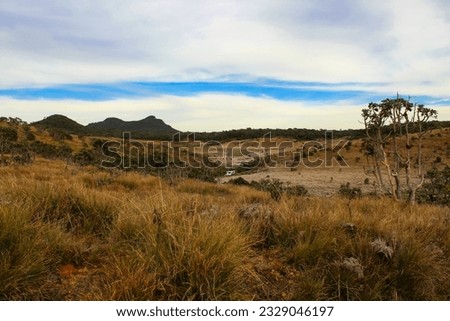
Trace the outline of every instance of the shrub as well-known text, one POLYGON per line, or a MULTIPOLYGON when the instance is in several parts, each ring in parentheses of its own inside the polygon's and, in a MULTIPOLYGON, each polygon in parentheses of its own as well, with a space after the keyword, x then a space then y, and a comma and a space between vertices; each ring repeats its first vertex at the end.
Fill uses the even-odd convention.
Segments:
POLYGON ((25 135, 26 139, 29 141, 34 141, 36 138, 32 131, 31 130, 30 126, 26 125, 24 125, 23 128, 25 135))
POLYGON ((352 188, 349 183, 346 184, 342 184, 340 187, 339 192, 340 195, 350 199, 360 198, 362 196, 362 192, 360 188, 352 188))
POLYGON ((29 131, 25 133, 26 137, 27 140, 29 141, 33 141, 37 138, 36 137, 33 132, 29 131))
POLYGON ((94 163, 95 161, 95 156, 93 152, 89 150, 85 149, 82 149, 80 152, 76 153, 73 157, 73 161, 78 164, 82 166, 86 166, 94 163))
POLYGON ((244 186, 248 186, 251 184, 243 178, 241 177, 236 177, 238 178, 231 179, 227 182, 230 184, 244 186))
POLYGON ((68 146, 64 145, 59 147, 49 144, 38 141, 34 141, 29 145, 31 150, 37 154, 41 155, 42 157, 52 159, 61 158, 66 159, 72 156, 72 149, 68 146))
POLYGON ((278 201, 281 199, 283 191, 283 184, 280 180, 276 179, 264 179, 257 182, 252 181, 251 185, 261 190, 269 193, 272 199, 276 200, 274 201, 278 201))
POLYGON ((6 153, 10 153, 15 141, 17 141, 18 136, 17 131, 16 129, 8 127, 0 127, 0 165, 3 164, 7 164, 10 162, 5 158, 4 154, 6 153))
POLYGON ((352 141, 347 141, 347 144, 346 142, 345 147, 346 151, 350 151, 350 150, 352 146, 352 141))
POLYGON ((49 133, 52 138, 57 141, 66 140, 72 140, 72 136, 61 130, 55 129, 49 129, 49 133))
POLYGON ((306 196, 308 193, 307 189, 304 186, 300 185, 297 185, 293 186, 289 186, 285 188, 285 193, 290 196, 306 196))
POLYGON ((450 167, 446 166, 445 168, 439 171, 439 170, 435 168, 427 172, 426 178, 428 179, 428 182, 424 183, 423 187, 417 191, 417 198, 420 203, 429 203, 450 206, 450 167))
POLYGON ((201 180, 207 182, 215 182, 217 177, 218 177, 223 175, 223 171, 219 169, 215 168, 212 168, 203 167, 199 168, 186 168, 185 170, 187 174, 187 178, 189 178, 201 180))
POLYGON ((18 134, 16 129, 8 127, 0 127, 0 141, 14 142, 17 141, 18 137, 18 134))
POLYGON ((14 164, 19 165, 31 164, 34 160, 34 155, 25 147, 21 146, 16 148, 12 149, 12 159, 14 164))

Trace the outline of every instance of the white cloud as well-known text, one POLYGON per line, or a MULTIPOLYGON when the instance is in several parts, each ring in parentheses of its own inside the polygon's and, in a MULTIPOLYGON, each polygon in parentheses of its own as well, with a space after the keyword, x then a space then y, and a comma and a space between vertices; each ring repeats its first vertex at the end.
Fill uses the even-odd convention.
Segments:
MULTIPOLYGON (((429 95, 437 99, 450 98, 450 15, 447 0, 388 0, 384 1, 332 0, 317 1, 267 0, 192 1, 172 0, 146 1, 90 0, 0 0, 0 88, 29 87, 73 83, 97 83, 144 80, 163 81, 192 81, 208 79, 241 79, 272 78, 284 80, 347 83, 339 85, 339 90, 361 90, 373 93, 386 93, 416 96, 429 95)), ((241 128, 360 128, 360 109, 366 106, 349 101, 321 102, 281 101, 270 98, 211 93, 184 97, 169 95, 138 99, 126 99, 97 102, 70 100, 17 100, 0 96, 0 116, 18 116, 27 121, 35 121, 52 114, 63 114, 84 124, 115 116, 127 120, 141 119, 152 114, 179 130, 206 131, 241 128)), ((450 106, 437 107, 440 120, 450 120, 450 106)))
POLYGON ((384 90, 390 92, 399 90, 405 94, 432 94, 447 97, 450 83, 449 55, 450 41, 450 19, 444 12, 449 10, 446 1, 402 0, 369 2, 356 0, 296 1, 242 0, 220 1, 177 1, 173 0, 155 1, 120 0, 98 1, 2 0, 0 4, 0 68, 2 72, 0 87, 18 87, 64 83, 80 83, 137 80, 192 80, 221 77, 228 74, 241 74, 291 80, 333 82, 385 82, 390 84, 384 90))
MULTIPOLYGON (((336 129, 361 128, 360 118, 361 110, 365 105, 356 104, 349 101, 342 101, 335 104, 328 104, 296 102, 284 102, 273 99, 252 97, 237 95, 211 94, 205 94, 191 97, 165 96, 136 100, 118 100, 102 102, 91 102, 71 100, 56 101, 52 100, 16 100, 8 98, 0 98, 0 106, 3 116, 19 117, 29 122, 36 121, 52 114, 63 114, 83 124, 102 120, 107 117, 118 117, 125 120, 137 120, 152 115, 162 119, 168 124, 179 130, 186 131, 215 131, 250 127, 255 128, 297 128, 336 129)), ((450 106, 436 107, 439 112, 439 119, 446 120, 450 119, 450 106)))

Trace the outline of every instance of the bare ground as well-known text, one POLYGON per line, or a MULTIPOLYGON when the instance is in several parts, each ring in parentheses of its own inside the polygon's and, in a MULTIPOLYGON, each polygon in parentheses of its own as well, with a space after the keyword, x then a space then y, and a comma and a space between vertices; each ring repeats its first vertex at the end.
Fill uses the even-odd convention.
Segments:
POLYGON ((267 178, 278 179, 284 182, 288 182, 292 185, 303 185, 311 195, 330 196, 338 193, 339 189, 342 184, 350 183, 351 187, 361 188, 363 193, 369 193, 374 191, 373 182, 373 178, 365 175, 363 168, 360 166, 352 166, 348 167, 314 168, 301 168, 294 171, 283 168, 267 168, 255 173, 221 178, 219 183, 224 183, 234 178, 241 177, 249 182, 256 181, 267 178), (364 184, 365 178, 369 178, 369 184, 364 184))

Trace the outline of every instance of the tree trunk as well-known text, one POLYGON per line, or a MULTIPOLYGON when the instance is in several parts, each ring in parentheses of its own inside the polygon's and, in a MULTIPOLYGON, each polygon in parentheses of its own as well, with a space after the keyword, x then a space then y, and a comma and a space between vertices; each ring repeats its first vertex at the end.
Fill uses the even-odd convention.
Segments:
POLYGON ((380 167, 378 163, 378 162, 377 160, 376 171, 376 175, 378 178, 379 183, 381 191, 385 189, 383 180, 380 167))
POLYGON ((401 184, 400 179, 398 175, 398 173, 393 177, 395 178, 396 192, 397 198, 400 199, 402 198, 401 184))
POLYGON ((416 203, 416 190, 418 189, 414 188, 409 191, 409 202, 411 205, 415 205, 416 203))
POLYGON ((383 158, 382 164, 386 167, 388 180, 391 190, 392 196, 395 201, 398 201, 396 185, 394 183, 392 179, 393 176, 390 164, 388 162, 386 154, 384 150, 382 148, 381 150, 383 158))

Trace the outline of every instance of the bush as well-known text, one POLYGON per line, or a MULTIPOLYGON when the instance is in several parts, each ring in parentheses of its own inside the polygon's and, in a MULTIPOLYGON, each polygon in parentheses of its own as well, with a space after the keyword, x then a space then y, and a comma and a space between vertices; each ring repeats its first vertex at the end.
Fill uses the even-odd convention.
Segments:
POLYGON ((23 128, 25 135, 26 139, 29 141, 34 141, 36 138, 32 131, 31 130, 30 126, 26 125, 24 125, 23 128))
POLYGON ((308 193, 307 189, 304 186, 300 185, 294 185, 296 186, 292 186, 286 187, 285 192, 287 195, 292 196, 306 196, 308 193))
POLYGON ((0 127, 0 141, 13 142, 17 141, 18 137, 18 134, 16 129, 8 127, 0 127))
POLYGON ((350 151, 350 150, 352 146, 352 141, 347 141, 347 144, 346 142, 345 147, 346 151, 350 151))
POLYGON ((41 155, 42 157, 51 159, 62 158, 66 159, 67 158, 71 157, 72 153, 72 149, 68 146, 63 146, 59 147, 49 144, 38 141, 33 141, 30 145, 30 149, 37 154, 41 155))
POLYGON ((440 171, 437 169, 433 169, 427 172, 426 177, 429 181, 424 184, 422 188, 417 191, 417 198, 420 203, 427 203, 443 205, 450 206, 450 167, 446 166, 445 168, 440 171))
POLYGON ((350 199, 353 199, 362 197, 362 192, 360 188, 352 188, 349 183, 346 184, 342 184, 340 187, 339 192, 340 195, 350 199))
POLYGON ((31 131, 27 131, 29 132, 25 132, 26 138, 29 141, 33 141, 37 138, 36 137, 31 131))
POLYGON ((304 196, 308 194, 307 189, 301 185, 289 186, 290 183, 286 184, 277 179, 264 179, 257 182, 253 180, 250 184, 244 179, 240 177, 229 180, 229 183, 236 185, 249 186, 262 191, 268 192, 272 199, 276 201, 280 200, 283 194, 290 196, 304 196))
POLYGON ((95 161, 95 156, 92 151, 84 149, 74 155, 73 157, 73 161, 78 164, 82 166, 86 166, 94 163, 95 161))
POLYGON ((241 177, 236 177, 238 178, 231 179, 227 182, 230 184, 244 186, 249 186, 250 184, 250 183, 241 177))
POLYGON ((281 199, 283 191, 283 183, 278 179, 263 179, 258 182, 252 181, 251 185, 262 191, 268 192, 273 200, 278 201, 281 199))
POLYGON ((57 141, 66 140, 72 140, 72 136, 63 131, 56 129, 53 129, 49 130, 49 133, 52 138, 57 141))
POLYGON ((201 180, 207 182, 215 182, 217 177, 224 175, 223 170, 215 168, 212 168, 202 167, 200 168, 186 168, 185 170, 187 174, 187 178, 189 178, 201 180))
POLYGON ((19 165, 31 164, 34 160, 34 156, 26 147, 20 146, 19 147, 13 148, 12 151, 12 159, 14 164, 19 165))

